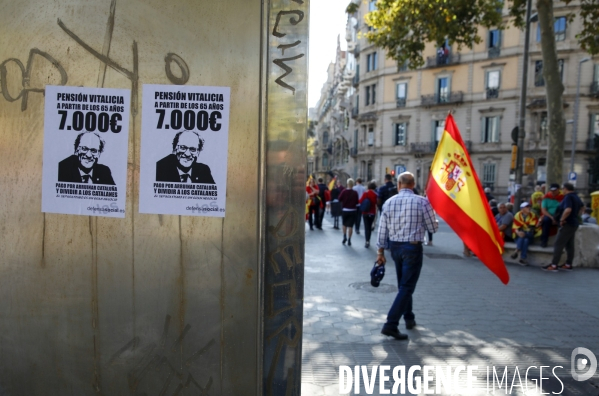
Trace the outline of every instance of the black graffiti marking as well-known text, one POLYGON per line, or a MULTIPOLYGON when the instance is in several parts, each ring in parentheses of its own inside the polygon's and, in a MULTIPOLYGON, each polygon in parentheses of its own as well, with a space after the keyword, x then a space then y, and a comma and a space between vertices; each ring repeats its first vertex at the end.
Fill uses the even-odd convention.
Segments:
POLYGON ((132 49, 133 55, 133 71, 130 71, 124 68, 107 56, 100 53, 86 43, 73 32, 69 29, 66 26, 59 18, 57 23, 65 32, 86 50, 95 57, 116 71, 122 74, 131 81, 132 85, 131 94, 131 111, 133 116, 137 115, 138 107, 138 85, 139 81, 138 60, 138 53, 137 42, 133 41, 132 49))
POLYGON ((39 55, 51 63, 58 71, 60 75, 60 85, 64 86, 67 83, 68 79, 67 73, 57 60, 47 53, 35 48, 30 50, 26 68, 19 59, 13 58, 8 59, 0 64, 0 90, 4 98, 9 102, 13 102, 21 98, 21 111, 25 111, 27 108, 29 93, 31 92, 42 93, 46 92, 44 88, 30 88, 30 78, 35 55, 39 55), (12 97, 8 91, 7 82, 7 78, 8 72, 6 68, 6 63, 13 62, 21 69, 21 78, 22 88, 17 97, 12 97))
POLYGON ((288 89, 295 93, 295 88, 283 81, 285 77, 292 73, 293 69, 285 64, 284 62, 289 61, 295 60, 304 57, 304 53, 296 56, 287 58, 275 59, 274 58, 273 63, 284 69, 286 72, 275 80, 275 82, 284 88, 288 89))
POLYGON ((285 50, 296 46, 300 44, 301 42, 301 40, 297 40, 297 41, 291 44, 282 44, 277 47, 279 49, 281 49, 282 53, 283 56, 285 51, 285 50))
POLYGON ((1 91, 5 99, 9 102, 13 102, 21 98, 23 94, 23 90, 22 89, 17 97, 11 97, 8 91, 7 84, 7 70, 5 65, 10 62, 14 62, 21 70, 22 82, 24 81, 26 72, 24 66, 20 60, 15 58, 11 58, 6 60, 0 64, 0 81, 1 91))
POLYGON ((196 352, 185 362, 186 366, 190 366, 194 361, 198 359, 209 349, 216 344, 214 339, 212 339, 208 344, 196 352))
POLYGON ((291 1, 295 2, 299 4, 303 4, 305 2, 302 0, 293 0, 291 1))
POLYGON ((298 18, 292 17, 288 21, 294 26, 303 20, 304 16, 304 12, 297 10, 293 10, 291 11, 280 11, 277 15, 275 24, 272 33, 275 36, 281 38, 287 35, 284 33, 280 33, 278 30, 280 19, 285 15, 294 14, 298 16, 298 18))
POLYGON ((173 84, 178 85, 183 85, 188 82, 190 75, 189 67, 183 59, 179 55, 172 53, 168 53, 165 59, 165 71, 168 78, 173 84), (177 77, 172 73, 171 66, 173 62, 177 64, 181 72, 181 77, 177 77))
MULTIPOLYGON (((151 372, 155 373, 165 369, 166 375, 158 395, 165 395, 169 392, 172 396, 180 395, 183 390, 192 387, 196 388, 200 395, 206 395, 214 382, 211 375, 204 388, 196 381, 190 372, 185 373, 180 363, 172 364, 171 359, 177 362, 181 357, 177 356, 191 327, 188 323, 174 342, 171 348, 166 348, 171 320, 171 315, 166 315, 162 334, 158 342, 151 342, 137 353, 133 353, 140 343, 140 337, 135 337, 129 341, 113 355, 107 363, 111 366, 118 366, 117 360, 124 359, 125 366, 133 367, 127 374, 128 385, 132 395, 145 395, 145 393, 138 393, 138 388, 143 379, 151 372), (174 381, 178 379, 179 383, 173 392, 168 391, 174 381)), ((203 347, 191 355, 184 363, 187 368, 217 343, 212 339, 203 347)))

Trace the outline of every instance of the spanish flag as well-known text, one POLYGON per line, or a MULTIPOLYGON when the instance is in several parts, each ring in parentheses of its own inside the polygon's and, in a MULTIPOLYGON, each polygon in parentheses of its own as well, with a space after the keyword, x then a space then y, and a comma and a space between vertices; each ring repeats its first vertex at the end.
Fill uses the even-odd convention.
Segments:
POLYGON ((333 178, 330 182, 328 188, 331 192, 335 186, 335 181, 336 183, 337 177, 335 176, 333 176, 333 178))
POLYGON ((489 206, 482 187, 459 131, 451 114, 445 120, 445 128, 431 166, 426 192, 428 198, 438 215, 445 220, 464 242, 491 271, 506 285, 509 281, 509 275, 501 255, 503 251, 503 241, 489 206))

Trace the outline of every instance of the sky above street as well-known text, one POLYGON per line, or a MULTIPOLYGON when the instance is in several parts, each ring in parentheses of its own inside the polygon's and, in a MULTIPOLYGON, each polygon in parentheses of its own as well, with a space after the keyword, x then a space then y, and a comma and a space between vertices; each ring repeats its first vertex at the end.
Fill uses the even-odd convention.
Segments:
POLYGON ((308 101, 309 107, 314 107, 319 99, 321 89, 327 78, 327 69, 329 64, 335 60, 337 39, 337 35, 341 35, 341 47, 344 51, 346 47, 345 34, 345 29, 347 17, 345 10, 351 0, 311 0, 310 7, 309 56, 309 84, 308 101))

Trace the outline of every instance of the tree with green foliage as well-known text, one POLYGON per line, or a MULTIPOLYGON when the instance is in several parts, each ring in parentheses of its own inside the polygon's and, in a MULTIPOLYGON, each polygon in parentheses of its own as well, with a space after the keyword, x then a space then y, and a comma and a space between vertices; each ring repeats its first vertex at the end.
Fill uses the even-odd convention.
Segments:
MULTIPOLYGON (((424 65, 423 51, 427 43, 435 43, 439 46, 447 40, 451 46, 472 48, 474 44, 483 41, 478 32, 480 28, 492 28, 505 29, 510 23, 519 28, 525 27, 526 0, 508 0, 509 22, 504 19, 502 14, 503 0, 377 0, 376 10, 368 13, 365 18, 366 24, 374 28, 365 35, 374 44, 385 49, 390 57, 400 64, 407 64, 409 68, 415 69, 424 65)), ((560 75, 555 40, 554 27, 553 0, 534 0, 537 10, 541 36, 541 46, 543 61, 543 76, 545 80, 548 120, 547 183, 562 183, 565 131, 565 124, 562 95, 564 90, 560 75)), ((580 16, 583 21, 583 30, 577 37, 582 48, 591 54, 599 53, 599 0, 581 0, 580 16)), ((567 5, 572 0, 564 0, 567 5)))

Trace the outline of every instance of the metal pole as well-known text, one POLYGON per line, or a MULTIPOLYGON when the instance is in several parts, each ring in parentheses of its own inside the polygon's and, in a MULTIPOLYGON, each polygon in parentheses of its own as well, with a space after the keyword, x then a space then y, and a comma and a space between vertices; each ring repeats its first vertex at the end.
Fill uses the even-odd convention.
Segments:
POLYGON ((529 56, 530 31, 532 0, 527 0, 525 35, 524 50, 523 57, 522 82, 520 100, 518 135, 517 146, 518 148, 516 164, 516 187, 517 189, 515 202, 515 211, 519 207, 522 195, 523 171, 523 156, 525 132, 526 103, 527 93, 528 62, 529 56))
POLYGON ((571 151, 570 172, 574 172, 574 160, 576 145, 577 137, 578 121, 579 109, 580 91, 581 69, 583 63, 591 59, 587 57, 579 61, 577 81, 577 85, 575 101, 574 108, 572 135, 572 147, 571 151))

